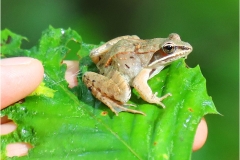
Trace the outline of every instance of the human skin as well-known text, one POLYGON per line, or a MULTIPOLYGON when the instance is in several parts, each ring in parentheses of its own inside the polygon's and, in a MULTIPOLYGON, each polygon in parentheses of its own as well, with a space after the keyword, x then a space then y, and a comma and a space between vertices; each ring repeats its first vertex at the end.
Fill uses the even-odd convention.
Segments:
MULTIPOLYGON (((1 78, 1 109, 2 109, 22 99, 28 95, 36 89, 43 79, 44 69, 40 61, 32 58, 22 57, 15 58, 9 58, 0 60, 1 78)), ((203 118, 200 122, 198 127, 196 133, 193 146, 193 151, 200 149, 204 144, 206 140, 208 131, 206 122, 203 118)), ((27 154, 28 150, 33 147, 29 144, 25 143, 16 143, 7 145, 7 156, 11 157, 14 156, 23 156, 27 154)), ((77 80, 76 76, 79 69, 78 66, 79 66, 77 61, 64 61, 67 65, 67 69, 65 77, 69 84, 71 88, 77 85, 77 80)), ((1 119, 1 135, 7 134, 15 130, 17 126, 15 123, 6 119, 1 119)))

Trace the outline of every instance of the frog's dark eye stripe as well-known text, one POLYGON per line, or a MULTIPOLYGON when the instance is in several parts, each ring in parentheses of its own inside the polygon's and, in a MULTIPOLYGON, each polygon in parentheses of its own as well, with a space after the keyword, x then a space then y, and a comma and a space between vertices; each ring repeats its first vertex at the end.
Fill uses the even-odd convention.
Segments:
POLYGON ((178 49, 185 50, 190 50, 192 48, 188 47, 182 46, 177 46, 178 49))

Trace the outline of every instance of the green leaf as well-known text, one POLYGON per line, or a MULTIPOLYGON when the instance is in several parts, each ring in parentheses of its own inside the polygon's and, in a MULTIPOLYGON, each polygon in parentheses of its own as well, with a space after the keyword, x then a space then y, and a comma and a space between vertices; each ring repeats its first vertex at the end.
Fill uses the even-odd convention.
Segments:
MULTIPOLYGON (((34 47, 29 50, 21 50, 21 54, 14 52, 18 57, 23 55, 37 58, 43 62, 45 72, 44 83, 40 91, 25 98, 24 103, 17 103, 1 111, 1 116, 6 115, 18 125, 17 130, 7 135, 1 136, 1 153, 2 159, 6 158, 5 148, 7 144, 15 142, 26 142, 31 144, 34 148, 30 150, 28 155, 17 159, 128 159, 182 159, 186 160, 191 158, 193 140, 197 126, 202 116, 211 113, 217 114, 217 112, 211 99, 207 94, 205 80, 200 71, 200 67, 188 68, 187 69, 183 59, 177 61, 165 69, 148 82, 154 92, 158 92, 160 96, 171 92, 173 97, 169 97, 162 102, 166 105, 165 110, 159 106, 149 104, 141 99, 134 89, 132 93, 131 103, 136 104, 138 110, 145 112, 147 116, 122 112, 116 117, 109 108, 94 98, 81 80, 81 75, 88 70, 97 71, 95 66, 87 55, 92 48, 96 47, 96 45, 85 44, 77 33, 72 30, 55 29, 50 26, 48 30, 44 31, 38 47, 34 47), (64 75, 66 68, 62 61, 70 49, 66 46, 69 41, 74 41, 80 45, 80 49, 77 54, 81 56, 80 64, 79 85, 70 91, 68 84, 64 79, 64 75), (53 93, 53 97, 49 96, 48 92, 53 93)), ((9 57, 10 51, 19 49, 20 43, 17 45, 12 45, 8 43, 3 43, 4 39, 0 41, 5 49, 2 53, 3 57, 9 57)), ((10 32, 2 31, 2 37, 11 36, 12 40, 16 41, 23 38, 10 32)))
POLYGON ((20 47, 22 40, 26 40, 28 39, 24 37, 13 33, 7 29, 1 31, 1 58, 10 57, 18 56, 22 56, 23 55, 22 51, 23 51, 20 47))

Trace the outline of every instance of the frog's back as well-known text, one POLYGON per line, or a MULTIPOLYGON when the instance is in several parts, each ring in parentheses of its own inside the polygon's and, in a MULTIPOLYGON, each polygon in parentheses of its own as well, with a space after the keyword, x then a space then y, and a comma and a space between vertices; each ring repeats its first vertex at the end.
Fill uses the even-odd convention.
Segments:
POLYGON ((140 72, 144 64, 146 64, 142 62, 146 60, 149 61, 150 56, 147 59, 146 54, 136 54, 136 41, 131 39, 123 39, 125 40, 121 40, 112 47, 97 64, 97 66, 100 71, 100 73, 106 76, 113 71, 115 71, 119 72, 125 77, 128 82, 131 82, 134 77, 140 72))
POLYGON ((98 47, 94 49, 90 52, 90 56, 94 63, 97 64, 102 58, 103 56, 104 58, 105 54, 109 52, 114 45, 115 47, 115 44, 122 40, 127 39, 131 39, 136 40, 141 39, 138 36, 134 35, 131 36, 127 35, 128 36, 123 36, 115 38, 109 41, 98 47))
POLYGON ((132 52, 134 52, 135 47, 134 45, 134 41, 136 40, 132 39, 122 39, 120 40, 115 44, 113 46, 109 47, 108 51, 107 51, 103 54, 101 56, 100 61, 96 64, 99 66, 106 66, 104 67, 111 65, 111 64, 114 59, 115 56, 116 58, 116 55, 121 54, 126 54, 132 52))

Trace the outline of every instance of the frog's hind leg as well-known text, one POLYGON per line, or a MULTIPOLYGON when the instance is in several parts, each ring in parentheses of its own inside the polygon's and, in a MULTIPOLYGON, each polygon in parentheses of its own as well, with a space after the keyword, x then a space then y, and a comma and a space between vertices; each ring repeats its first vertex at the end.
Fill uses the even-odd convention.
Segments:
POLYGON ((141 39, 138 36, 134 35, 130 36, 123 36, 115 38, 105 43, 99 47, 94 49, 90 52, 90 56, 92 60, 95 64, 99 62, 102 56, 106 54, 112 47, 115 44, 120 40, 125 39, 141 39))
POLYGON ((119 112, 124 111, 128 112, 137 113, 145 115, 143 112, 126 108, 125 105, 127 105, 126 103, 130 98, 131 94, 131 90, 129 85, 127 81, 121 76, 119 72, 114 72, 111 76, 110 78, 96 73, 94 72, 86 72, 83 77, 83 81, 86 85, 91 91, 94 96, 109 107, 117 116, 119 112))

